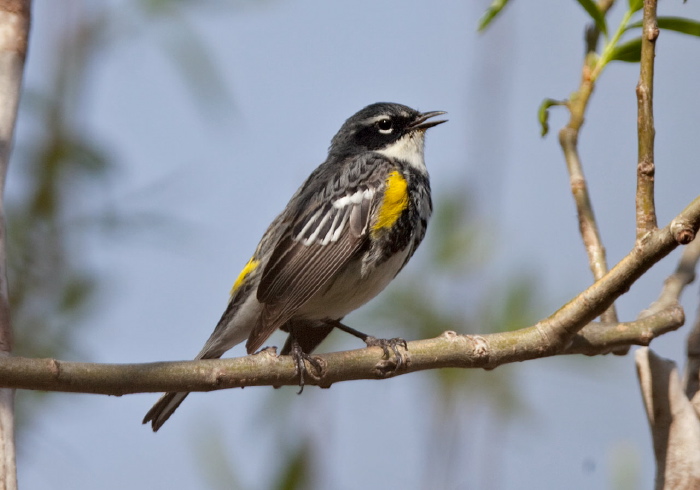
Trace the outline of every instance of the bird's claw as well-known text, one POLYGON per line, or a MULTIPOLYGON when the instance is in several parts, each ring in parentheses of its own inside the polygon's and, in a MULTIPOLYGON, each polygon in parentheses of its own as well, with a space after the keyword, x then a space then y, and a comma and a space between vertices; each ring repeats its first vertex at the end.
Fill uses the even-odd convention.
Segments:
POLYGON ((397 371, 403 367, 406 363, 405 356, 399 351, 399 346, 403 347, 406 352, 408 349, 406 340, 401 338, 381 339, 368 335, 364 341, 368 347, 372 347, 376 346, 383 349, 383 357, 389 359, 390 357, 390 348, 393 353, 395 360, 395 366, 394 370, 397 371))
POLYGON ((300 389, 297 394, 302 394, 305 384, 305 375, 309 374, 313 377, 318 379, 322 376, 324 369, 322 362, 318 357, 312 356, 304 352, 301 348, 298 343, 294 342, 291 349, 290 354, 295 365, 295 372, 299 377, 299 383, 300 389), (315 372, 316 373, 311 373, 306 367, 305 361, 309 363, 315 372))

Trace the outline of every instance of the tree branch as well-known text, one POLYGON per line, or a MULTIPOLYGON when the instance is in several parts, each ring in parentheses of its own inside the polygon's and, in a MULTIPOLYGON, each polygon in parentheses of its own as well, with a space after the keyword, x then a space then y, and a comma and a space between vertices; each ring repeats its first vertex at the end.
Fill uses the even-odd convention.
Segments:
MULTIPOLYGON (((324 370, 318 379, 308 379, 307 383, 327 387, 336 382, 359 379, 378 379, 421 370, 449 367, 474 368, 494 368, 503 364, 568 353, 594 354, 607 352, 619 344, 648 344, 654 337, 683 324, 683 313, 679 306, 674 305, 634 322, 612 326, 593 324, 578 332, 607 308, 653 265, 673 250, 684 237, 693 236, 700 226, 700 196, 664 228, 653 231, 608 273, 549 317, 532 326, 520 330, 479 336, 459 335, 452 331, 432 339, 410 342, 406 356, 408 367, 397 374, 393 372, 393 360, 382 360, 380 347, 318 355, 324 370)), ((277 357, 272 348, 255 355, 233 359, 121 365, 76 363, 44 359, 10 358, 0 359, 0 387, 119 395, 140 392, 185 391, 206 391, 235 387, 269 385, 296 385, 298 381, 292 361, 288 356, 277 357)))
POLYGON ((641 239, 646 233, 656 228, 657 224, 654 199, 654 176, 655 172, 654 153, 654 144, 655 132, 653 114, 653 88, 655 44, 659 34, 659 29, 657 23, 657 0, 645 0, 643 13, 642 44, 640 68, 640 77, 636 90, 638 102, 638 157, 636 203, 636 233, 637 239, 641 239))
MULTIPOLYGON (((268 386, 297 385, 299 381, 290 356, 277 357, 275 348, 268 348, 257 354, 238 358, 211 360, 164 362, 137 364, 100 364, 14 357, 0 360, 0 384, 18 389, 87 393, 119 396, 133 393, 175 391, 205 391, 252 386, 268 386)), ((337 382, 361 379, 380 379, 424 370, 450 367, 459 368, 491 368, 507 363, 556 355, 554 351, 545 352, 540 348, 541 338, 532 326, 523 330, 478 336, 459 335, 454 332, 446 332, 436 338, 410 342, 405 356, 408 361, 408 368, 398 373, 392 371, 394 365, 392 360, 381 359, 382 350, 377 347, 316 355, 325 369, 319 379, 306 379, 306 383, 327 387, 337 382)), ((639 321, 614 325, 592 323, 574 337, 570 346, 562 353, 595 355, 608 352, 612 348, 622 345, 647 345, 654 338, 683 325, 683 313, 681 307, 676 307, 639 321)))
POLYGON ((687 339, 687 362, 685 376, 685 389, 686 395, 692 402, 699 417, 700 415, 700 311, 697 311, 696 318, 693 327, 687 339))
MULTIPOLYGON (((685 388, 686 396, 692 401, 699 416, 700 416, 700 381, 700 311, 697 311, 695 321, 692 329, 688 336, 687 343, 687 361, 685 375, 685 388)), ((682 270, 686 276, 691 276, 695 271, 695 266, 700 256, 700 240, 694 240, 685 250, 678 267, 678 274, 682 270)))
POLYGON ((635 357, 642 394, 652 432, 657 468, 655 489, 688 490, 700 488, 700 422, 682 387, 675 363, 657 356, 650 349, 644 348, 635 352, 635 357))
POLYGON ((645 316, 633 322, 626 322, 614 324, 592 323, 583 328, 572 340, 571 344, 564 353, 571 354, 597 355, 610 352, 619 347, 628 347, 632 345, 649 345, 653 339, 683 326, 685 319, 684 310, 679 303, 675 302, 649 316, 645 316))
MULTIPOLYGON (((27 51, 31 4, 30 0, 0 0, 0 357, 8 356, 12 349, 12 332, 8 294, 6 254, 6 239, 4 209, 4 187, 8 168, 21 89, 24 64, 27 51)), ((0 489, 17 489, 14 438, 14 392, 10 390, 0 390, 0 489)))

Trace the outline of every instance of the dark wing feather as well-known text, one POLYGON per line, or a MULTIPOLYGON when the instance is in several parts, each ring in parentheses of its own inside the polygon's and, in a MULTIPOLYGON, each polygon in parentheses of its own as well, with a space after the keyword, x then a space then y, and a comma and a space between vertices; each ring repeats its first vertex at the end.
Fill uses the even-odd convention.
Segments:
POLYGON ((258 291, 258 300, 265 304, 260 320, 251 332, 247 344, 248 352, 254 352, 278 328, 282 326, 299 308, 324 286, 361 248, 367 238, 366 234, 354 234, 348 225, 337 241, 324 244, 316 242, 308 245, 289 236, 284 238, 277 249, 271 258, 270 267, 265 269, 258 291), (277 259, 273 264, 272 259, 277 259))
POLYGON ((379 166, 376 159, 365 168, 372 171, 367 173, 359 172, 354 181, 336 179, 328 184, 326 188, 307 199, 300 198, 306 205, 293 222, 288 231, 279 241, 263 270, 257 293, 258 300, 265 305, 260 320, 251 332, 246 346, 249 353, 256 351, 275 330, 285 324, 294 314, 301 307, 330 281, 367 243, 370 216, 386 177, 390 163, 382 159, 379 166))

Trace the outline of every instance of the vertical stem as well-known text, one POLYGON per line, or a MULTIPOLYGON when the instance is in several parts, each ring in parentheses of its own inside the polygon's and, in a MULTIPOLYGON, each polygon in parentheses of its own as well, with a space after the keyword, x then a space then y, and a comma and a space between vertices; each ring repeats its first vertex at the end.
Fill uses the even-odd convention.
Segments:
MULTIPOLYGON (((21 89, 24 64, 27 50, 30 16, 31 0, 0 0, 0 356, 9 356, 12 349, 12 330, 8 294, 6 255, 6 236, 4 214, 4 187, 8 168, 21 89)), ((2 389, 0 393, 0 490, 12 490, 17 488, 15 449, 14 442, 14 390, 2 389)))
MULTIPOLYGON (((568 124, 559 132, 559 139, 564 155, 570 179, 570 184, 578 215, 580 232, 589 260, 590 267, 595 280, 602 278, 608 271, 607 261, 605 251, 597 225, 583 169, 578 152, 578 135, 583 124, 586 109, 594 88, 595 80, 593 72, 594 59, 589 52, 584 63, 581 83, 577 92, 573 94, 568 103, 570 118, 568 124)), ((602 321, 612 323, 618 323, 618 317, 613 304, 601 316, 602 321)))
POLYGON ((642 45, 640 68, 640 78, 636 89, 638 104, 638 157, 636 203, 636 237, 638 241, 648 232, 656 229, 657 225, 654 200, 654 176, 655 172, 654 153, 654 143, 655 133, 653 115, 653 87, 655 44, 659 34, 657 22, 657 0, 645 0, 643 12, 642 45))

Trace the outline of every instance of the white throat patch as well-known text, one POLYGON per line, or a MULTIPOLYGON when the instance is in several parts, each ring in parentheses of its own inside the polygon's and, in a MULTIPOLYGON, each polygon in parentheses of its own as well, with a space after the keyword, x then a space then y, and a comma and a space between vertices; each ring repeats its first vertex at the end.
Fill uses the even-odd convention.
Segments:
POLYGON ((405 161, 422 173, 426 173, 427 171, 424 160, 424 131, 414 131, 407 134, 386 148, 376 151, 378 153, 390 158, 395 158, 405 161))

